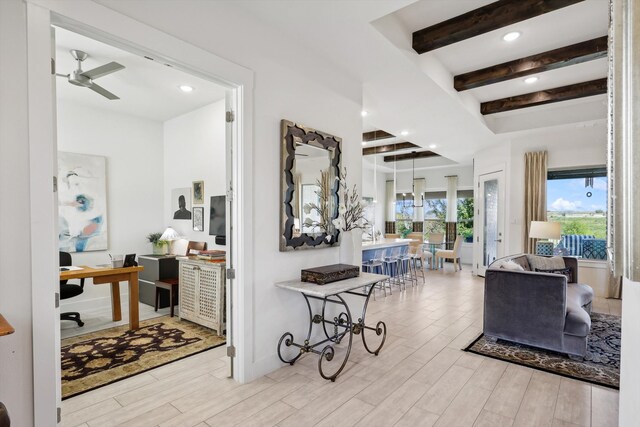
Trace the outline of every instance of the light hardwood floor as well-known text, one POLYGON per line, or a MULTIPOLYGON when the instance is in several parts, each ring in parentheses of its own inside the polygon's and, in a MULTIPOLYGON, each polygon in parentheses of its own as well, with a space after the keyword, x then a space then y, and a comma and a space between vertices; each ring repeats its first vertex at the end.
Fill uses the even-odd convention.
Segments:
MULTIPOLYGON (((367 318, 368 323, 382 319, 387 323, 389 335, 385 346, 377 358, 364 351, 359 336, 355 339, 350 362, 334 384, 321 378, 317 373, 317 357, 309 354, 293 366, 286 366, 249 384, 240 385, 226 378, 224 348, 219 348, 156 369, 63 402, 63 426, 195 426, 199 427, 214 426, 402 426, 617 426, 618 392, 613 390, 460 351, 481 332, 482 319, 483 279, 471 276, 468 268, 455 274, 448 264, 444 271, 428 272, 427 283, 401 293, 394 289, 393 296, 381 297, 371 302, 367 318)), ((620 314, 620 301, 598 299, 594 305, 597 311, 620 314)))

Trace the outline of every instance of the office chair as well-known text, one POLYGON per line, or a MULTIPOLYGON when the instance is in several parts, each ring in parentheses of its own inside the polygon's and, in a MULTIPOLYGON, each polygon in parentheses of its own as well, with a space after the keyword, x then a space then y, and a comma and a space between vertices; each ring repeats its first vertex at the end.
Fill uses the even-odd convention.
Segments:
MULTIPOLYGON (((64 300, 82 294, 84 289, 84 278, 80 280, 80 285, 72 284, 67 284, 67 280, 60 280, 60 298, 64 300)), ((60 315, 61 320, 68 320, 75 321, 80 328, 84 325, 78 312, 65 312, 60 315)), ((61 267, 72 265, 72 258, 70 253, 59 251, 59 263, 61 267)))

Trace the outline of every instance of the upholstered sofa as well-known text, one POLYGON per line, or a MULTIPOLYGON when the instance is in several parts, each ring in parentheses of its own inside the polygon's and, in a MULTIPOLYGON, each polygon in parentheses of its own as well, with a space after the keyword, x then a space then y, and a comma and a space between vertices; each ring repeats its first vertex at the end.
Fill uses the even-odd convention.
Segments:
POLYGON ((527 254, 508 256, 497 260, 490 265, 485 274, 484 317, 484 335, 489 338, 496 338, 578 356, 586 355, 587 339, 591 325, 590 317, 593 295, 593 289, 587 285, 578 284, 578 267, 576 258, 568 257, 543 257, 527 254), (572 277, 562 274, 536 271, 536 268, 546 270, 563 269, 572 277))

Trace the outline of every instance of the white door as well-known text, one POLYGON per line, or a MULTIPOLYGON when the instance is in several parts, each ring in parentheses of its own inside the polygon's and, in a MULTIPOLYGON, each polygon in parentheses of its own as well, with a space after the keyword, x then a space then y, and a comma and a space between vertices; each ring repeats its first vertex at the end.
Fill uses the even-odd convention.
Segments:
POLYGON ((504 178, 504 171, 497 171, 491 173, 480 175, 478 185, 478 220, 479 229, 477 235, 477 250, 479 254, 477 265, 476 264, 478 275, 484 276, 486 269, 494 260, 504 256, 504 217, 505 205, 504 178))

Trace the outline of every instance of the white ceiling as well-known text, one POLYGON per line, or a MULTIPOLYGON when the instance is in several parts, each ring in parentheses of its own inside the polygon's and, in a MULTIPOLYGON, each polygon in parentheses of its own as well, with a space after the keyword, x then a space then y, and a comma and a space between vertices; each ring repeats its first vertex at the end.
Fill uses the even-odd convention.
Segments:
POLYGON ((57 97, 62 100, 96 108, 109 110, 157 121, 165 121, 224 98, 226 90, 219 85, 145 58, 102 43, 61 28, 56 28, 56 72, 62 74, 67 74, 76 68, 76 62, 68 51, 72 49, 82 50, 90 56, 81 64, 84 71, 115 61, 125 66, 125 69, 97 79, 95 82, 122 99, 110 100, 86 88, 72 85, 63 77, 57 77, 56 82, 57 97), (194 87, 193 92, 183 93, 178 87, 185 84, 194 87))
MULTIPOLYGON (((410 133, 405 139, 427 149, 430 144, 437 144, 436 152, 455 162, 470 164, 475 153, 506 139, 514 132, 527 132, 555 126, 571 126, 585 121, 605 120, 606 108, 598 97, 593 97, 484 117, 479 112, 480 101, 561 85, 576 79, 604 77, 605 66, 601 60, 542 75, 540 82, 523 92, 521 81, 516 81, 459 93, 453 89, 453 75, 605 35, 608 17, 608 0, 589 0, 512 26, 524 31, 522 38, 507 46, 499 37, 512 27, 505 28, 421 55, 411 49, 411 32, 453 17, 489 3, 495 0, 375 0, 341 1, 311 0, 301 1, 279 0, 188 1, 154 2, 156 27, 181 32, 180 23, 171 18, 179 7, 181 15, 174 19, 188 20, 190 26, 204 29, 193 34, 204 35, 213 18, 235 19, 237 27, 250 36, 286 41, 289 51, 299 51, 332 67, 337 75, 362 84, 362 103, 369 114, 363 121, 363 128, 384 130, 398 136, 403 129, 410 133)), ((147 1, 124 2, 111 0, 95 0, 111 8, 122 11, 144 22, 149 13, 147 1)), ((275 46, 273 52, 265 51, 274 61, 286 60, 275 46)), ((209 43, 203 40, 198 46, 207 49, 209 43)), ((304 73, 304 61, 298 69, 304 73)), ((299 64, 289 64, 293 69, 299 64)))

